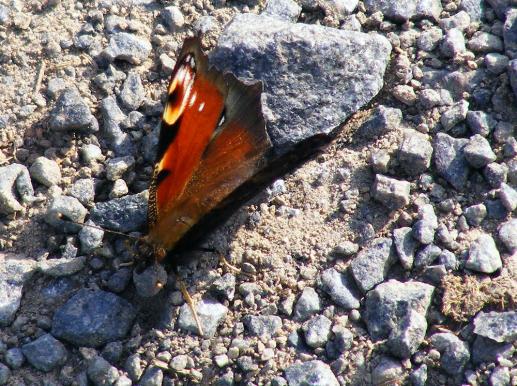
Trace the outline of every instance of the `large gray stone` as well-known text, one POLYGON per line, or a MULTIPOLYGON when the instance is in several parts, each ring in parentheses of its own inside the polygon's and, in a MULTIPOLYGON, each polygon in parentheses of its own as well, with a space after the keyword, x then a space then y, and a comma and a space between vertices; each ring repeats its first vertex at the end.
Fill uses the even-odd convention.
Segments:
POLYGON ((433 144, 434 150, 434 163, 438 173, 450 183, 455 189, 460 190, 464 188, 467 182, 469 173, 469 165, 463 152, 464 147, 468 144, 468 140, 463 138, 455 138, 443 133, 438 133, 433 144))
POLYGON ((506 342, 513 342, 517 340, 517 311, 509 311, 505 312, 481 312, 474 318, 474 333, 491 339, 499 343, 506 342))
POLYGON ((442 8, 441 2, 437 0, 370 0, 366 0, 365 3, 366 9, 371 13, 379 11, 387 18, 400 22, 403 22, 409 19, 431 18, 437 20, 439 18, 442 8))
POLYGON ((285 369, 285 376, 288 382, 289 386, 306 386, 310 385, 315 386, 338 386, 339 383, 329 366, 324 362, 316 360, 294 364, 285 369))
POLYGON ((286 153, 292 145, 317 134, 330 133, 348 117, 371 100, 383 86, 383 77, 392 47, 385 38, 376 34, 366 34, 313 25, 289 23, 270 17, 248 13, 236 16, 220 37, 216 47, 210 56, 210 62, 223 70, 228 70, 244 80, 261 80, 265 84, 262 96, 262 106, 271 140, 279 153, 286 153))

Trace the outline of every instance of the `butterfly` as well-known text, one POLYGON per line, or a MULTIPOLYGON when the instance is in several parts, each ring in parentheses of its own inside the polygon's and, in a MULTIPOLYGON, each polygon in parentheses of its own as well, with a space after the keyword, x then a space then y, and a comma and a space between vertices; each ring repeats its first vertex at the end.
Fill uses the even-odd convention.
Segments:
POLYGON ((242 201, 248 194, 235 194, 246 182, 250 182, 270 163, 272 148, 261 109, 262 82, 243 82, 230 73, 224 73, 210 66, 207 55, 202 51, 200 38, 194 37, 186 39, 180 52, 167 89, 167 96, 162 116, 154 170, 149 190, 148 215, 148 232, 140 246, 140 255, 144 254, 148 261, 174 263, 179 251, 186 250, 202 236, 210 226, 220 220, 224 211, 236 201, 242 201))

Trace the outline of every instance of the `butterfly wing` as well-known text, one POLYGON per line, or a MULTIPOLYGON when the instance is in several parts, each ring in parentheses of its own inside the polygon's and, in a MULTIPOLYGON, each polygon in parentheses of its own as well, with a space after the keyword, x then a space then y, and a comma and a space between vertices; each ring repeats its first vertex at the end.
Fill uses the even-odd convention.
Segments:
POLYGON ((199 40, 194 38, 186 41, 180 55, 168 89, 168 97, 164 111, 154 176, 150 189, 148 242, 158 247, 170 251, 196 223, 215 208, 237 188, 260 171, 264 165, 266 156, 271 147, 261 110, 260 98, 262 87, 260 83, 246 84, 229 74, 224 75, 215 69, 208 67, 208 59, 201 49, 199 40))

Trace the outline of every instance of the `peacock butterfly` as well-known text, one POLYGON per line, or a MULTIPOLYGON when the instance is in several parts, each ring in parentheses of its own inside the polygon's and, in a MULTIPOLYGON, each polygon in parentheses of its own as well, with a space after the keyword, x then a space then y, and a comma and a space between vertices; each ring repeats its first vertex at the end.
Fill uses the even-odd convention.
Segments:
MULTIPOLYGON (((261 82, 250 83, 239 80, 232 74, 222 72, 209 66, 208 57, 202 50, 200 39, 196 37, 186 39, 180 52, 167 91, 167 96, 162 118, 154 170, 149 191, 148 220, 148 232, 140 244, 139 250, 149 262, 164 262, 175 265, 178 251, 187 249, 206 231, 207 227, 221 219, 223 210, 235 201, 235 192, 246 182, 252 181, 270 161, 272 148, 261 109, 260 97, 262 90, 261 82)), ((241 201, 247 194, 239 194, 241 201)))

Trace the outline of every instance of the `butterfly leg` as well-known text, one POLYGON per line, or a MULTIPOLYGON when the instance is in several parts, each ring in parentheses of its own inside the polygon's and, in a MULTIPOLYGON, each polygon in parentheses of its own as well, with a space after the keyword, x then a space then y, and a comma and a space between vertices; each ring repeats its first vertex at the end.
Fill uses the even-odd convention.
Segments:
POLYGON ((188 305, 191 311, 195 321, 198 328, 199 335, 202 336, 204 335, 204 330, 203 332, 202 326, 200 322, 199 317, 196 310, 196 304, 195 302, 190 295, 183 280, 181 279, 176 275, 176 280, 179 285, 180 289, 181 292, 185 301, 188 305))

